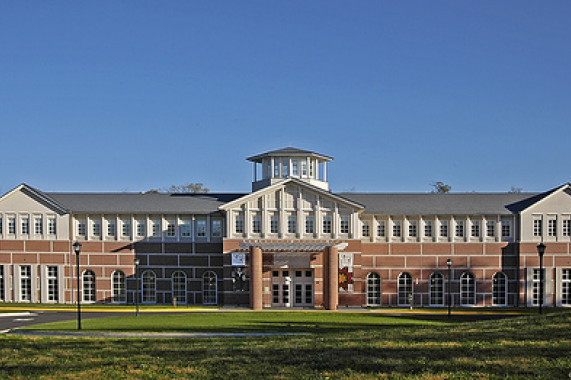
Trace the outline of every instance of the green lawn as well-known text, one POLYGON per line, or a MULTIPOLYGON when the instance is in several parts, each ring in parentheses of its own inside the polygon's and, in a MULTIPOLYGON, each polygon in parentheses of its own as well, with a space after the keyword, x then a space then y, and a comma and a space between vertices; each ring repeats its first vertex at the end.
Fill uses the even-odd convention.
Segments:
MULTIPOLYGON (((566 379, 571 371, 571 310, 553 310, 543 316, 532 315, 489 321, 449 322, 441 315, 428 320, 423 317, 394 317, 365 313, 296 312, 195 313, 190 314, 130 317, 85 321, 85 329, 175 331, 269 331, 310 332, 304 335, 269 337, 174 339, 106 338, 43 338, 0 335, 0 378, 91 378, 261 378, 265 379, 300 378, 322 379, 329 378, 373 379, 378 378, 426 379, 471 378, 529 378, 566 379)), ((45 328, 75 328, 71 324, 45 328)))

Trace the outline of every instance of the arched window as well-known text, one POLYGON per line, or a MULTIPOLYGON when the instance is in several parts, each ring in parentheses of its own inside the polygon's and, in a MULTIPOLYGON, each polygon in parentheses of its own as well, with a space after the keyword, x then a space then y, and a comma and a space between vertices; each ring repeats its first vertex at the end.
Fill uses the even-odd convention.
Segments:
POLYGON ((95 273, 91 270, 85 270, 82 277, 83 279, 83 302, 96 302, 96 278, 95 273))
POLYGON ((492 305, 497 306, 506 306, 507 304, 508 279, 506 274, 502 272, 496 272, 492 278, 492 305))
POLYGON ((204 273, 203 278, 203 304, 217 304, 217 276, 213 271, 209 271, 204 273))
POLYGON ((399 275, 398 280, 398 305, 410 305, 412 298, 412 277, 409 273, 405 272, 399 275))
POLYGON ((187 278, 185 273, 181 271, 175 271, 172 276, 172 292, 173 300, 176 299, 177 304, 187 304, 186 295, 186 280, 187 278))
POLYGON ((436 272, 431 274, 429 283, 430 289, 430 302, 429 300, 431 306, 444 306, 444 276, 440 273, 436 272))
POLYGON ((475 277, 472 273, 468 272, 463 272, 460 278, 460 304, 464 306, 472 306, 476 304, 476 281, 475 277))
POLYGON ((156 303, 156 276, 154 272, 150 270, 148 270, 142 273, 142 303, 156 303))
POLYGON ((118 303, 122 303, 126 302, 126 277, 124 271, 114 271, 112 277, 112 302, 118 303))
POLYGON ((367 276, 367 306, 381 306, 381 278, 379 274, 375 273, 369 273, 367 276))

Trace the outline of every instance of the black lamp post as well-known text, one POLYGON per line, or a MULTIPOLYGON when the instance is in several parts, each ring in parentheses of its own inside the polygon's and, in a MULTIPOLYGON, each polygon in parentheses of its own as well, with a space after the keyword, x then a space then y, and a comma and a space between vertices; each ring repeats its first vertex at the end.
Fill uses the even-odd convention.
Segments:
POLYGON ((77 286, 77 329, 81 331, 81 308, 80 285, 80 276, 79 261, 79 257, 82 245, 82 244, 76 241, 73 245, 73 249, 76 255, 76 264, 77 286))
POLYGON ((544 296, 544 284, 543 263, 543 257, 545 252, 546 246, 545 246, 542 241, 541 243, 537 245, 537 251, 539 255, 540 263, 540 271, 539 300, 539 313, 542 314, 542 308, 544 296))
POLYGON ((135 298, 136 310, 136 316, 139 316, 139 282, 138 271, 139 273, 138 267, 140 263, 140 261, 137 257, 134 261, 135 267, 136 290, 135 298))
POLYGON ((447 261, 448 271, 448 292, 447 296, 448 314, 448 318, 452 317, 451 316, 451 303, 452 305, 451 296, 451 271, 452 259, 448 259, 447 261))

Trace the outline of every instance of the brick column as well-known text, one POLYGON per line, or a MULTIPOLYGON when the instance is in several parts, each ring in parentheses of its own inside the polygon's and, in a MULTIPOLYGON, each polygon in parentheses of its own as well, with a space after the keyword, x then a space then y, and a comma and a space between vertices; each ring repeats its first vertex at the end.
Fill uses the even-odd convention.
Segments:
POLYGON ((325 272, 327 273, 326 288, 327 288, 325 304, 326 309, 331 310, 337 310, 338 300, 338 255, 338 248, 334 246, 332 247, 328 247, 326 251, 325 264, 325 272))
POLYGON ((251 247, 250 250, 250 305, 253 310, 262 310, 262 292, 263 288, 262 283, 262 251, 260 247, 251 247))

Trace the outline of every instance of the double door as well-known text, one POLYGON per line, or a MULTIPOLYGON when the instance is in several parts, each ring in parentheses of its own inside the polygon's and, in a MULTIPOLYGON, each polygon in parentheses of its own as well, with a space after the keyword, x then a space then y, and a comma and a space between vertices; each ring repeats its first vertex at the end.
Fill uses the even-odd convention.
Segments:
POLYGON ((312 307, 314 304, 314 282, 312 269, 294 269, 289 268, 285 269, 276 269, 272 270, 272 307, 312 307))

